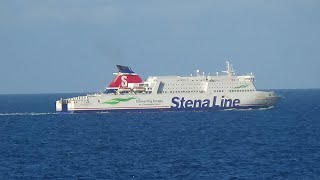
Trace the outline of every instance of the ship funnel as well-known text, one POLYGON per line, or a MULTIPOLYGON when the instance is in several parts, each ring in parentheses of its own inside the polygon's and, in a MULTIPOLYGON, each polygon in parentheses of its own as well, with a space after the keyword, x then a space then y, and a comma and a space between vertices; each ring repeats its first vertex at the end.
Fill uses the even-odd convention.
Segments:
POLYGON ((141 83, 143 82, 140 76, 133 71, 130 67, 121 65, 117 65, 118 71, 115 78, 114 79, 105 90, 105 93, 113 93, 120 88, 124 88, 128 87, 128 83, 141 83))

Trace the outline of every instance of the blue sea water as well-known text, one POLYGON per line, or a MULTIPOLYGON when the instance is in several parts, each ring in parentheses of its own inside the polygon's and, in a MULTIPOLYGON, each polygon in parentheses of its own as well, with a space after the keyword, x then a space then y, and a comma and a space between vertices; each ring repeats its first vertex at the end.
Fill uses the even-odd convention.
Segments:
POLYGON ((278 105, 270 109, 235 111, 196 112, 175 112, 121 113, 65 114, 55 113, 55 100, 65 97, 71 97, 78 94, 5 95, 0 95, 0 179, 320 179, 320 90, 276 90, 283 98, 278 105))

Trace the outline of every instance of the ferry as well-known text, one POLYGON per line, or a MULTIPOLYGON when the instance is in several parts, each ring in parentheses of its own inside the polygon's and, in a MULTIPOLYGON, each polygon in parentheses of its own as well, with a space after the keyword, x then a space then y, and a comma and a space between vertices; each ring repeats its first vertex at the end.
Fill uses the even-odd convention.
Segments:
POLYGON ((69 98, 56 101, 56 112, 99 112, 122 111, 144 111, 148 110, 154 111, 158 110, 165 111, 208 111, 230 109, 246 109, 269 108, 275 106, 281 97, 272 91, 263 91, 257 90, 254 83, 256 78, 252 73, 245 75, 237 75, 232 65, 226 61, 226 68, 221 76, 218 72, 213 75, 206 75, 198 70, 189 76, 150 76, 144 81, 129 66, 117 65, 118 72, 114 73, 115 77, 113 81, 105 88, 104 92, 69 98))

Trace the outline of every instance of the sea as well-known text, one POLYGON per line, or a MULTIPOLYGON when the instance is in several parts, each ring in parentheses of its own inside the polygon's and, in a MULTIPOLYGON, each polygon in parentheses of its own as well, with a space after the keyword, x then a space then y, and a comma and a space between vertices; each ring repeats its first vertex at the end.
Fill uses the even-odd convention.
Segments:
POLYGON ((109 179, 144 179, 148 180, 155 179, 198 179, 202 180, 225 179, 320 179, 320 89, 297 90, 274 90, 283 97, 278 104, 272 108, 253 110, 236 110, 205 112, 138 112, 90 113, 72 114, 55 112, 55 101, 61 98, 71 97, 82 94, 43 94, 21 95, 0 95, 0 179, 109 179))

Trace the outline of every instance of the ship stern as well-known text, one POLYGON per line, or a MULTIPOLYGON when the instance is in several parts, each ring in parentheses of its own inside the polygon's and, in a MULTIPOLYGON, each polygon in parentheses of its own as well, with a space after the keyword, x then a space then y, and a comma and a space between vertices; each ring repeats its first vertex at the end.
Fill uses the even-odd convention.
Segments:
POLYGON ((59 99, 61 100, 56 101, 56 111, 59 112, 68 112, 68 101, 64 99, 59 99))

